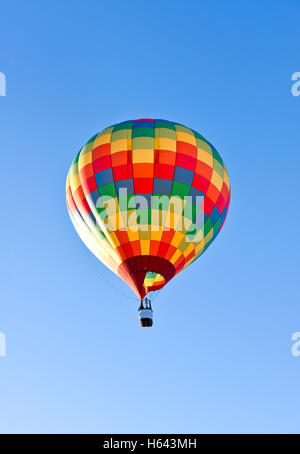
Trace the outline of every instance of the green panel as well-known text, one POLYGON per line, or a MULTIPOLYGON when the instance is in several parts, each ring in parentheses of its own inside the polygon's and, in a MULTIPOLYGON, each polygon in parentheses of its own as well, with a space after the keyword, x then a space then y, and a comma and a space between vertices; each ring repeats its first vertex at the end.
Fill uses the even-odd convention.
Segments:
POLYGON ((114 127, 115 126, 111 126, 106 128, 98 134, 98 137, 100 137, 104 135, 110 134, 113 131, 114 127))
POLYGON ((192 221, 196 216, 196 215, 200 208, 193 204, 188 201, 186 201, 183 212, 183 216, 186 217, 192 221))
POLYGON ((103 186, 99 188, 99 192, 101 196, 109 196, 113 198, 117 196, 114 183, 110 183, 108 184, 103 186))
POLYGON ((95 141, 95 139, 99 136, 97 135, 103 134, 101 133, 99 134, 97 134, 92 137, 87 141, 85 145, 87 145, 95 141))
POLYGON ((139 230, 139 236, 140 240, 150 240, 151 238, 151 231, 149 228, 147 231, 139 230))
POLYGON ((197 132, 193 130, 194 135, 196 139, 197 139, 201 142, 203 142, 207 144, 208 146, 209 144, 205 138, 200 134, 197 132))
POLYGON ((214 159, 213 166, 214 170, 223 178, 224 178, 224 167, 219 161, 214 159))
POLYGON ((138 127, 132 129, 132 136, 133 138, 140 137, 154 137, 154 128, 146 127, 138 127))
POLYGON ((122 129, 118 130, 113 130, 111 137, 111 142, 113 142, 119 140, 130 139, 131 137, 132 130, 130 129, 122 129))
POLYGON ((183 198, 186 196, 188 196, 190 191, 190 186, 180 182, 174 181, 173 180, 172 191, 171 195, 175 195, 180 197, 183 198))
POLYGON ((175 126, 173 122, 170 122, 162 120, 155 120, 154 127, 155 125, 155 129, 160 128, 171 130, 175 131, 175 126))
POLYGON ((212 149, 212 153, 215 160, 216 159, 223 167, 223 162, 218 152, 214 149, 212 149))
POLYGON ((154 138, 152 137, 136 137, 133 139, 132 146, 133 150, 136 149, 154 149, 154 138))
POLYGON ((213 228, 213 231, 215 235, 219 230, 221 225, 221 218, 218 218, 218 219, 213 228))
POLYGON ((80 152, 80 150, 75 156, 73 160, 71 165, 73 166, 73 165, 78 163, 80 152))
POLYGON ((196 141, 197 147, 208 152, 211 155, 213 155, 212 150, 209 144, 207 144, 207 142, 201 140, 197 138, 196 137, 196 141))
POLYGON ((125 122, 117 124, 113 126, 113 132, 119 131, 122 130, 130 130, 132 129, 133 121, 128 121, 130 122, 125 122))
POLYGON ((176 133, 175 129, 170 129, 164 128, 160 127, 162 128, 155 128, 155 137, 158 138, 167 138, 171 139, 176 140, 176 133))
POLYGON ((212 227, 212 223, 210 219, 211 218, 207 218, 206 222, 204 224, 204 236, 206 236, 209 231, 210 231, 212 227))
POLYGON ((136 203, 134 198, 135 196, 134 194, 128 195, 120 196, 119 195, 118 200, 120 208, 120 211, 126 211, 131 209, 135 210, 136 203))
POLYGON ((190 129, 180 124, 176 123, 174 123, 175 128, 177 132, 183 132, 191 135, 194 136, 193 131, 190 129))
POLYGON ((83 155, 84 155, 89 152, 93 149, 93 142, 89 142, 91 143, 86 144, 82 149, 80 152, 81 157, 83 155))

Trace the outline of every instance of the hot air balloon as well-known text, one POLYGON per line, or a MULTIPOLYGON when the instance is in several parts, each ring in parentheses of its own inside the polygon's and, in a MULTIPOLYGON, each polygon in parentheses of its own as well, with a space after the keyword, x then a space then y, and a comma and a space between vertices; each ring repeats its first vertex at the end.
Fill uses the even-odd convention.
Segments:
POLYGON ((141 301, 139 312, 141 326, 152 326, 153 315, 148 293, 157 291, 162 288, 181 271, 186 268, 204 252, 216 237, 224 224, 230 202, 230 185, 227 171, 223 161, 213 145, 197 132, 179 123, 158 119, 138 119, 116 124, 105 129, 91 138, 76 155, 68 172, 66 190, 67 208, 74 227, 84 243, 98 259, 125 281, 141 301))

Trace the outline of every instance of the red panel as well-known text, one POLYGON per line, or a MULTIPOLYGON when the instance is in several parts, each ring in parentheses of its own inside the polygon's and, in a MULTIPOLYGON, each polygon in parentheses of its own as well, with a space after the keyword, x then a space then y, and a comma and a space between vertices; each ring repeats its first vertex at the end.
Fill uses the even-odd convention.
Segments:
POLYGON ((154 164, 148 163, 138 163, 133 165, 133 174, 134 178, 153 178, 154 168, 154 164))
POLYGON ((114 181, 124 180, 125 179, 129 179, 133 177, 132 169, 132 165, 120 165, 122 166, 115 167, 111 170, 113 170, 113 175, 114 181))
POLYGON ((196 158, 189 156, 185 154, 179 153, 177 151, 176 160, 176 166, 178 166, 194 171, 196 164, 196 158))
POLYGON ((90 206, 88 204, 85 198, 84 198, 79 202, 78 200, 78 207, 80 212, 87 214, 91 212, 90 206))
POLYGON ((175 233, 175 231, 174 229, 170 229, 168 232, 167 230, 163 231, 163 232, 161 240, 163 242, 170 244, 172 240, 175 233))
POLYGON ((140 241, 138 240, 134 240, 136 241, 131 241, 130 243, 132 248, 133 254, 134 256, 141 255, 140 241))
POLYGON ((210 180, 212 176, 213 168, 205 163, 201 161, 197 160, 195 171, 195 172, 208 180, 210 180))
POLYGON ((203 202, 201 206, 201 208, 205 213, 208 217, 209 216, 215 205, 213 201, 207 196, 205 196, 203 202))
POLYGON ((123 261, 127 259, 125 252, 122 247, 123 246, 118 246, 117 248, 116 246, 116 251, 121 260, 123 261))
POLYGON ((188 262, 192 259, 193 259, 195 255, 195 251, 193 250, 186 258, 186 264, 188 262))
POLYGON ((227 211, 228 211, 229 203, 230 203, 231 193, 229 192, 228 198, 226 202, 227 211))
POLYGON ((176 269, 176 274, 180 271, 181 271, 185 264, 186 263, 184 255, 182 254, 179 258, 175 263, 174 265, 176 269))
POLYGON ((123 230, 116 230, 115 233, 120 243, 120 245, 124 244, 129 242, 129 239, 127 231, 123 230))
POLYGON ((220 192, 216 186, 212 183, 211 182, 206 192, 206 194, 215 204, 219 196, 220 192))
POLYGON ((175 151, 165 150, 155 150, 155 162, 157 162, 160 164, 162 164, 175 165, 176 159, 176 153, 175 151))
POLYGON ((205 194, 206 194, 208 188, 210 183, 210 181, 200 175, 195 173, 194 176, 192 184, 192 186, 200 191, 205 194))
POLYGON ((225 206, 225 200, 222 194, 220 193, 218 198, 216 202, 216 206, 221 214, 225 206))
POLYGON ((125 165, 128 164, 128 152, 126 151, 122 151, 115 153, 111 154, 111 157, 112 167, 116 167, 121 165, 125 165))
POLYGON ((73 198, 72 192, 70 187, 68 187, 66 195, 68 207, 69 211, 74 212, 77 210, 77 207, 73 198))
POLYGON ((154 178, 160 178, 173 180, 174 176, 174 171, 175 167, 173 165, 163 164, 155 164, 154 167, 154 178))
POLYGON ((197 147, 194 145, 190 144, 186 142, 181 141, 177 141, 177 154, 179 153, 184 154, 188 156, 192 157, 196 159, 197 157, 197 147))
POLYGON ((164 258, 166 254, 169 247, 169 244, 161 241, 160 246, 158 252, 158 256, 162 257, 164 258))
POLYGON ((134 190, 135 194, 140 193, 152 193, 153 189, 153 179, 151 178, 135 178, 134 181, 134 190))
POLYGON ((93 161, 93 165, 94 171, 95 174, 103 170, 107 169, 111 167, 111 159, 110 155, 108 155, 99 158, 93 161))
POLYGON ((152 240, 150 242, 150 249, 149 254, 152 255, 156 255, 158 254, 158 250, 160 245, 160 241, 152 240))
POLYGON ((110 143, 106 143, 98 146, 92 150, 92 157, 93 161, 101 157, 103 157, 111 154, 111 145, 110 143))
POLYGON ((131 257, 133 256, 133 252, 130 244, 129 242, 127 243, 123 243, 121 246, 124 252, 126 257, 129 258, 127 257, 131 257))
POLYGON ((175 246, 171 245, 169 245, 169 247, 166 253, 164 258, 167 260, 171 260, 172 257, 175 253, 177 249, 175 246))
POLYGON ((225 200, 226 202, 229 196, 229 191, 225 183, 223 183, 223 185, 221 189, 221 193, 223 196, 225 200))
POLYGON ((92 176, 87 179, 82 181, 82 186, 86 194, 89 194, 98 188, 97 187, 96 181, 94 176, 92 176))
POLYGON ((79 173, 81 181, 83 179, 85 180, 90 177, 94 175, 93 166, 91 162, 80 169, 79 173))

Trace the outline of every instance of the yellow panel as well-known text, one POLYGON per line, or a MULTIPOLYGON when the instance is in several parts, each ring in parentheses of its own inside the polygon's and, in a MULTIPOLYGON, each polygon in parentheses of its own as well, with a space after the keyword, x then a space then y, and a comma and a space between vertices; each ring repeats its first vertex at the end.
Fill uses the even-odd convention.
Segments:
POLYGON ((154 163, 154 150, 146 149, 138 149, 132 151, 132 162, 135 163, 154 163))
POLYGON ((226 168, 224 168, 224 181, 228 189, 230 188, 230 186, 228 174, 226 168))
POLYGON ((131 228, 127 228, 127 231, 126 229, 130 242, 137 241, 139 241, 139 231, 137 230, 132 230, 131 228))
POLYGON ((196 247, 195 250, 196 255, 198 255, 201 251, 202 253, 202 251, 205 246, 205 239, 204 237, 196 247))
POLYGON ((152 209, 151 212, 151 229, 154 231, 162 231, 165 224, 165 222, 168 212, 164 210, 160 210, 152 209))
POLYGON ((111 154, 121 151, 124 151, 131 150, 132 146, 132 142, 131 139, 118 139, 120 140, 113 141, 111 144, 111 154))
POLYGON ((196 146, 196 139, 194 135, 179 131, 178 130, 176 134, 177 138, 177 141, 180 141, 188 143, 196 146))
POLYGON ((127 229, 135 232, 138 231, 137 214, 135 209, 134 209, 127 212, 127 229))
POLYGON ((223 179, 214 169, 212 175, 211 179, 211 183, 212 183, 216 186, 219 191, 221 191, 223 183, 223 179))
POLYGON ((120 243, 115 233, 116 232, 111 232, 110 231, 109 236, 111 243, 115 245, 115 247, 117 247, 121 244, 120 243))
POLYGON ((73 176, 70 180, 71 188, 72 188, 72 192, 75 192, 78 187, 82 185, 81 184, 80 178, 78 172, 77 174, 73 176))
POLYGON ((168 138, 155 138, 154 145, 155 143, 155 149, 160 149, 174 151, 175 153, 176 149, 176 140, 168 138))
POLYGON ((172 239, 171 244, 172 246, 177 247, 178 247, 184 237, 184 234, 182 232, 176 231, 172 239))
POLYGON ((209 153, 204 150, 198 148, 197 151, 197 159, 207 164, 212 167, 213 167, 213 156, 209 154, 209 153))
POLYGON ((94 140, 93 148, 95 148, 103 144, 110 143, 111 133, 107 133, 109 134, 104 134, 97 137, 95 141, 94 140))
POLYGON ((164 223, 165 227, 171 229, 178 230, 177 226, 178 228, 178 225, 181 231, 181 225, 182 215, 170 212, 167 212, 166 214, 166 218, 164 223))
POLYGON ((170 261, 173 265, 175 263, 182 254, 180 250, 176 250, 172 257, 171 257, 170 261))
POLYGON ((150 247, 150 240, 142 240, 140 241, 141 253, 143 255, 149 255, 150 247))
POLYGON ((80 171, 85 165, 86 165, 92 162, 92 151, 90 151, 85 154, 79 156, 78 167, 80 171))
POLYGON ((212 239, 213 235, 213 228, 211 228, 211 230, 206 234, 205 238, 205 242, 206 244, 212 239))
POLYGON ((162 237, 163 232, 163 228, 161 225, 159 230, 152 230, 152 226, 151 229, 151 240, 158 241, 160 241, 162 237))
POLYGON ((122 216, 119 212, 115 212, 117 213, 110 214, 108 217, 108 220, 111 224, 112 225, 112 229, 115 230, 124 229, 125 227, 125 225, 122 216))
POLYGON ((190 243, 184 251, 183 254, 186 258, 194 249, 195 249, 193 243, 190 243))

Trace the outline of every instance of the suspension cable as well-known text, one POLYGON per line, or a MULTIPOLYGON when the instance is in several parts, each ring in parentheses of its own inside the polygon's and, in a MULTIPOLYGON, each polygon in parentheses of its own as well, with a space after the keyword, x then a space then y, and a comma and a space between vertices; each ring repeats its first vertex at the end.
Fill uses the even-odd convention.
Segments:
POLYGON ((93 266, 96 271, 105 282, 121 296, 134 301, 139 302, 140 300, 136 298, 128 296, 119 290, 113 285, 111 283, 100 271, 92 259, 89 251, 85 246, 85 251, 89 259, 93 266))

